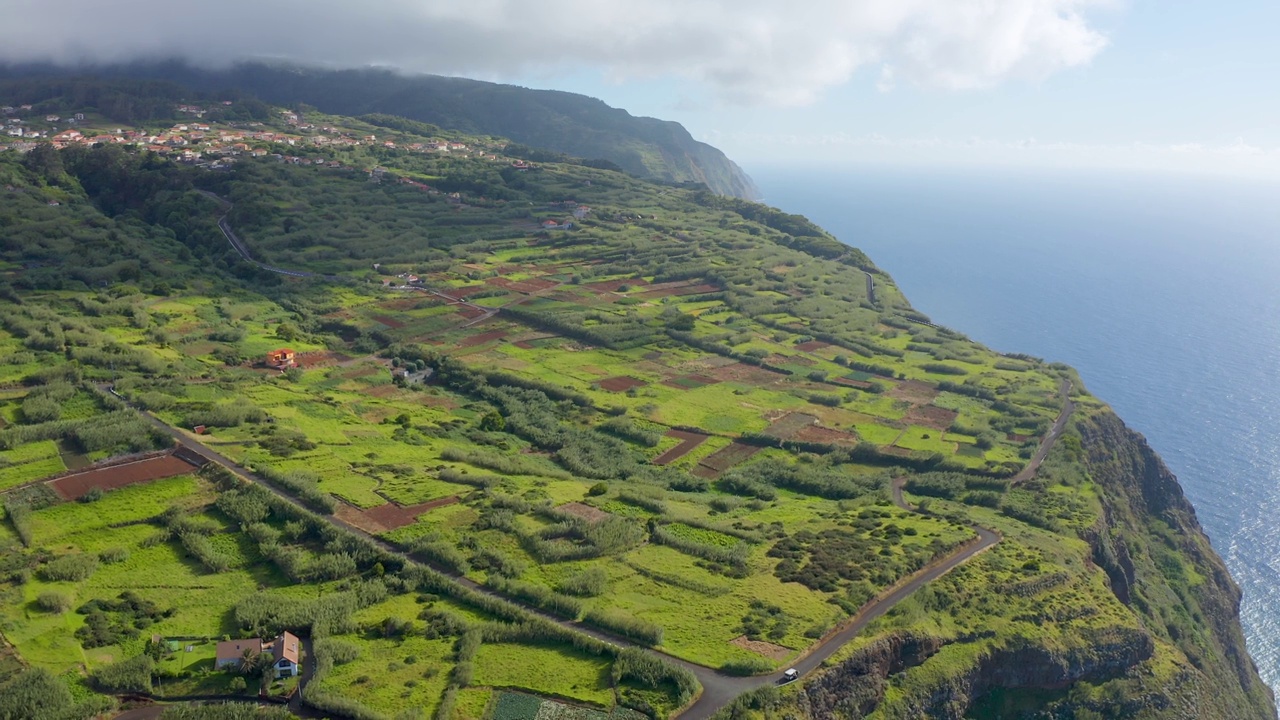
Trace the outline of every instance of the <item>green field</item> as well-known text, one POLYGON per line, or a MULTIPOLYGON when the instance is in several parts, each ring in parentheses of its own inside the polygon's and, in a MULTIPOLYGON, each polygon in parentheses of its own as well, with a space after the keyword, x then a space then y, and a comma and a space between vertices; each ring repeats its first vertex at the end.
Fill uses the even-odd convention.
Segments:
MULTIPOLYGON (((386 137, 389 145, 329 145, 272 114, 254 121, 302 142, 253 141, 255 149, 325 162, 304 164, 240 156, 225 174, 107 148, 67 151, 58 176, 1 155, 5 222, 16 238, 0 249, 0 289, 23 300, 0 305, 0 553, 0 632, 26 665, 92 685, 116 663, 155 652, 164 692, 232 692, 234 676, 209 670, 212 641, 293 631, 315 644, 321 672, 307 695, 323 714, 489 720, 523 710, 558 717, 668 715, 683 702, 672 675, 613 682, 619 652, 520 608, 592 624, 692 663, 757 672, 784 667, 880 593, 975 537, 975 523, 1001 532, 1001 544, 885 613, 847 651, 904 630, 940 640, 936 654, 883 679, 886 717, 925 698, 1008 642, 1075 650, 1073 632, 1126 633, 1141 624, 1107 586, 1107 558, 1135 557, 1188 588, 1202 588, 1216 576, 1182 557, 1177 532, 1155 549, 1096 549, 1110 499, 1081 468, 1091 457, 1073 428, 1037 481, 1008 487, 1062 407, 1061 383, 1080 381, 1066 366, 999 354, 925 320, 867 257, 799 217, 688 188, 655 184, 566 158, 518 172, 504 142, 376 116, 357 120, 311 113, 308 121, 334 135, 386 137), (211 469, 62 503, 37 482, 76 464, 172 446, 139 412, 144 411, 256 474, 307 511, 211 469), (263 262, 334 277, 281 277, 237 261, 215 224, 222 212, 263 262), (593 208, 574 231, 541 231, 536 222, 563 217, 580 202, 593 208), (664 467, 652 463, 685 433, 707 439, 664 467), (894 507, 889 485, 910 480, 919 513, 894 507), (301 365, 283 372, 263 366, 266 353, 291 347, 301 365), (96 180, 94 162, 111 167, 128 202, 96 180), (469 154, 426 152, 440 137, 467 142, 469 154), (464 590, 457 576, 485 585, 511 605, 464 590), (412 563, 369 542, 373 536, 415 559, 412 563), (877 302, 866 296, 865 272, 875 275, 877 302), (234 199, 228 212, 205 193, 234 199), (448 302, 428 290, 467 296, 448 302)), ((1162 671, 1191 666, 1217 641, 1189 632, 1187 619, 1213 612, 1164 591, 1140 599, 1161 618, 1150 639, 1162 671)), ((1104 413, 1102 405, 1081 394, 1081 417, 1104 413)))

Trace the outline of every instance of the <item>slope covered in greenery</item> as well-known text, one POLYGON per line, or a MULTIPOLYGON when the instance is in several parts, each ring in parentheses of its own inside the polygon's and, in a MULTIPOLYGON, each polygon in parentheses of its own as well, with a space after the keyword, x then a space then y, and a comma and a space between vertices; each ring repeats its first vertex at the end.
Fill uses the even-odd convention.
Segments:
MULTIPOLYGON (((718 194, 751 199, 760 195, 750 177, 719 150, 695 139, 679 123, 634 115, 589 96, 458 78, 427 75, 407 76, 384 70, 333 70, 248 63, 217 71, 178 65, 146 65, 93 69, 95 75, 116 75, 173 81, 189 87, 216 93, 232 87, 272 103, 288 106, 309 105, 326 112, 345 115, 392 114, 467 133, 500 136, 541 151, 612 162, 632 175, 666 182, 702 184, 718 194)), ((47 83, 48 68, 41 69, 40 82, 47 83)))
MULTIPOLYGON (((921 316, 867 257, 799 217, 749 202, 642 180, 584 162, 529 161, 504 154, 504 139, 448 134, 401 118, 307 115, 307 129, 278 109, 209 121, 219 147, 245 146, 215 162, 106 143, 0 154, 0 437, 3 504, 0 628, 18 660, 0 664, 0 697, 15 704, 55 687, 60 716, 85 716, 121 687, 164 695, 254 693, 256 675, 212 671, 212 640, 292 631, 309 638, 320 669, 305 697, 328 712, 356 717, 667 716, 696 695, 695 676, 663 659, 585 636, 582 627, 707 668, 705 682, 788 668, 888 589, 976 542, 977 526, 999 532, 999 543, 892 607, 802 683, 758 690, 723 711, 732 717, 1013 716, 1047 710, 1077 717, 1275 717, 1270 698, 1242 648, 1233 586, 1166 470, 1063 365, 995 353, 921 316), (41 480, 76 463, 164 446, 139 411, 246 471, 240 479, 216 467, 67 503, 41 480), (1037 474, 1021 472, 1064 407, 1066 387, 1075 405, 1070 424, 1037 474), (298 367, 265 368, 266 353, 288 347, 298 367), (252 255, 252 262, 226 242, 220 217, 252 255)), ((192 149, 214 142, 165 127, 192 149)))

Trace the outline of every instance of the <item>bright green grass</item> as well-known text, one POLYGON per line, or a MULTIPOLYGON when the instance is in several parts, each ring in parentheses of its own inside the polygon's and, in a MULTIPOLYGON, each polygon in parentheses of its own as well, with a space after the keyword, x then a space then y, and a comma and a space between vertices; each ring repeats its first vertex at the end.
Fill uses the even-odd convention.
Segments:
POLYGON ((854 429, 863 440, 879 445, 886 445, 891 443, 902 433, 901 429, 889 427, 876 423, 859 423, 854 425, 854 429))
POLYGON ((376 711, 392 714, 407 707, 422 708, 429 717, 443 693, 451 666, 453 638, 428 640, 418 634, 394 640, 358 635, 342 635, 337 637, 360 648, 360 655, 355 661, 334 667, 324 678, 320 688, 354 700, 376 711))
POLYGON ((592 655, 567 647, 485 643, 479 650, 475 659, 475 684, 498 688, 519 689, 577 700, 608 708, 615 704, 610 679, 611 658, 592 655))
POLYGON ((59 456, 59 449, 55 440, 46 440, 23 444, 8 450, 3 451, 0 455, 4 462, 16 465, 59 456))
POLYGON ((110 525, 138 521, 153 517, 164 511, 169 505, 191 500, 198 488, 198 482, 193 476, 185 475, 156 481, 151 483, 132 485, 105 494, 101 499, 91 503, 64 503, 32 514, 30 521, 33 546, 55 546, 61 544, 75 544, 89 550, 97 550, 106 546, 94 535, 110 525))
POLYGON ((911 450, 952 455, 955 451, 955 443, 942 440, 943 433, 935 429, 918 426, 910 426, 895 443, 897 446, 911 450))
POLYGON ((747 579, 731 580, 699 567, 696 560, 667 547, 649 545, 628 553, 626 559, 662 578, 678 578, 706 592, 648 577, 621 563, 610 563, 611 588, 608 596, 595 604, 622 610, 664 627, 663 649, 678 656, 698 663, 716 666, 733 659, 759 657, 728 643, 742 633, 740 625, 753 599, 763 598, 783 608, 791 619, 790 631, 778 644, 798 650, 812 642, 802 636, 805 629, 828 619, 832 609, 824 596, 796 583, 781 583, 769 570, 776 561, 764 557, 765 546, 756 546, 750 562, 756 571, 747 579))
POLYGON ((26 483, 36 481, 64 471, 66 467, 59 456, 53 457, 17 465, 0 467, 0 492, 26 483))
POLYGON ((490 688, 482 688, 468 687, 457 692, 456 696, 454 714, 452 720, 482 720, 494 694, 490 688))

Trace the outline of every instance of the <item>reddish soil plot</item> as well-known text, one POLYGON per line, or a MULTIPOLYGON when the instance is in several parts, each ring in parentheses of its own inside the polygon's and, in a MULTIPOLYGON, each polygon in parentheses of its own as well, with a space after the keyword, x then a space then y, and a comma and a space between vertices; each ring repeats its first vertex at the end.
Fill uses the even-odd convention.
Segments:
POLYGON ((665 465, 671 463, 687 454, 706 440, 709 436, 701 434, 673 429, 664 434, 668 437, 679 438, 682 442, 658 456, 651 462, 655 465, 665 465))
POLYGON ((718 379, 704 375, 698 374, 691 374, 672 378, 662 381, 662 384, 679 389, 688 390, 696 389, 710 385, 716 384, 720 382, 718 379))
POLYGON ((505 289, 528 294, 534 293, 554 287, 560 283, 552 281, 533 278, 521 281, 514 281, 500 277, 484 280, 487 284, 505 289))
POLYGON ((856 388, 868 388, 872 386, 872 383, 864 381, 851 379, 844 377, 839 377, 837 378, 831 378, 829 381, 833 383, 856 388))
POLYGON ((1018 443, 1024 443, 1036 439, 1032 436, 1025 435, 1014 433, 1007 433, 1006 438, 1008 441, 1018 443))
POLYGON ((348 361, 352 359, 351 357, 341 354, 329 351, 313 351, 301 353, 295 356, 295 361, 298 367, 303 368, 310 368, 325 366, 348 361))
POLYGON ((448 288, 438 291, 452 298, 465 298, 488 289, 485 285, 473 285, 475 286, 455 287, 448 288))
POLYGON ((485 311, 479 308, 466 305, 458 305, 458 313, 467 319, 474 319, 482 316, 486 314, 485 311))
POLYGON ((373 320, 391 329, 400 329, 404 327, 405 323, 390 317, 383 315, 372 316, 373 320))
POLYGON ((737 382, 750 385, 770 385, 781 381, 784 376, 756 366, 739 363, 713 369, 708 372, 709 375, 721 381, 730 382, 737 382))
POLYGON ((459 347, 472 347, 504 338, 508 332, 504 330, 496 330, 465 337, 457 343, 459 347))
POLYGON ((196 466, 172 453, 161 456, 66 475, 48 483, 63 499, 72 500, 82 497, 95 488, 105 491, 113 490, 133 484, 145 482, 186 474, 193 472, 196 466))
POLYGON ((787 414, 770 424, 763 434, 782 439, 792 439, 803 430, 817 423, 819 418, 807 414, 794 412, 787 414))
POLYGON ((623 392, 632 388, 645 387, 648 383, 634 378, 623 376, 618 376, 602 380, 598 383, 602 389, 613 392, 623 392))
POLYGON ((776 355, 767 356, 765 361, 772 365, 781 366, 789 364, 793 365, 810 366, 817 364, 815 360, 800 356, 776 355))
POLYGON ((809 352, 832 346, 828 343, 814 340, 798 344, 794 347, 798 350, 809 352))
POLYGON ((720 292, 720 288, 714 285, 708 284, 701 284, 689 286, 655 290, 652 290, 639 294, 640 299, 659 299, 667 297, 676 296, 696 295, 720 292))
POLYGON ((931 402, 939 393, 935 386, 925 382, 916 380, 906 380, 900 382, 885 394, 895 399, 905 400, 914 404, 925 404, 931 402))
POLYGON ((932 428, 938 430, 947 430, 959 415, 956 411, 938 407, 933 405, 920 405, 913 408, 907 412, 902 421, 907 423, 932 428))
POLYGON ((855 434, 817 425, 811 425, 798 432, 792 439, 803 442, 808 442, 838 445, 855 446, 860 442, 860 438, 855 434))
POLYGON ((395 503, 388 503, 363 511, 363 515, 390 530, 409 525, 416 521, 417 517, 433 509, 457 503, 460 499, 454 495, 410 506, 402 506, 395 503))
POLYGON ((616 292, 620 286, 641 287, 647 287, 649 284, 646 280, 639 278, 633 279, 622 279, 603 281, 583 284, 584 287, 603 292, 616 292))
POLYGON ((762 449, 758 447, 735 442, 700 461, 699 465, 709 469, 718 474, 748 459, 762 449))
POLYGON ((597 508, 578 502, 574 502, 557 506, 556 509, 577 517, 581 518, 591 523, 598 523, 610 517, 610 514, 597 508))

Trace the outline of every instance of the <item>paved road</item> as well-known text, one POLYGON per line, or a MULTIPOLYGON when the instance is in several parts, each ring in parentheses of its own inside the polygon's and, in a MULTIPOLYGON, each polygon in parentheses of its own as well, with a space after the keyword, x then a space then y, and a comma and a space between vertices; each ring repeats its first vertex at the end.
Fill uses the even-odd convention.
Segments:
POLYGON ((1042 441, 1037 451, 1024 469, 1012 478, 1011 485, 1018 485, 1034 477, 1056 441, 1060 436, 1075 408, 1074 401, 1069 397, 1073 386, 1069 380, 1063 379, 1060 386, 1060 391, 1063 401, 1063 407, 1051 428, 1042 441))
MULTIPOLYGON (((1000 541, 999 535, 989 530, 975 527, 978 539, 918 571, 887 593, 869 603, 853 618, 814 646, 792 665, 804 676, 816 670, 844 644, 856 637, 871 621, 881 616, 923 586, 1000 541)), ((703 687, 703 693, 679 717, 683 720, 705 720, 742 693, 767 685, 781 683, 781 671, 762 676, 736 677, 661 652, 653 651, 661 657, 694 673, 703 687)), ((184 447, 260 486, 289 503, 306 510, 298 500, 274 487, 237 463, 184 432, 170 426, 149 413, 140 409, 140 413, 154 426, 172 437, 184 447)), ((619 647, 635 646, 628 641, 576 622, 570 622, 528 606, 526 610, 565 627, 619 647)), ((411 563, 419 563, 394 546, 332 516, 323 516, 325 520, 348 531, 369 539, 383 550, 411 563)), ((514 602, 466 578, 455 576, 455 581, 476 592, 514 602)), ((899 486, 894 494, 901 507, 911 509, 902 500, 899 486)))
POLYGON ((334 280, 339 279, 335 276, 324 275, 307 271, 292 270, 268 265, 253 258, 247 247, 231 228, 227 220, 227 215, 233 207, 232 203, 210 191, 199 190, 196 191, 216 201, 222 206, 223 214, 217 221, 217 225, 229 243, 245 261, 270 272, 292 277, 306 278, 319 277, 325 279, 334 280))

